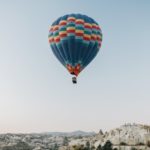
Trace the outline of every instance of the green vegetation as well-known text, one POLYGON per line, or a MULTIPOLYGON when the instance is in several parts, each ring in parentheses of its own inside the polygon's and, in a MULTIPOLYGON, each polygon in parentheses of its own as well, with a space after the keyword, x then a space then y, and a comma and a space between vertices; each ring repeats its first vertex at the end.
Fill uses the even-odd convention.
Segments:
POLYGON ((69 141, 67 137, 64 137, 63 142, 63 146, 68 146, 69 141))
MULTIPOLYGON (((93 150, 96 148, 94 146, 90 146, 90 142, 88 141, 87 141, 85 146, 83 145, 75 145, 71 148, 73 148, 73 150, 93 150)), ((105 145, 103 147, 100 145, 95 149, 97 150, 113 150, 112 146, 114 145, 109 141, 106 141, 105 145)), ((118 149, 113 149, 116 150, 118 149)))
POLYGON ((90 142, 88 141, 87 140, 85 150, 90 150, 90 142))
POLYGON ((150 147, 150 141, 147 141, 146 145, 149 147, 150 147))
POLYGON ((59 147, 56 143, 52 149, 54 150, 58 150, 59 148, 59 147))
POLYGON ((74 145, 72 148, 75 150, 92 150, 96 148, 94 146, 90 147, 90 143, 91 142, 87 141, 85 146, 83 145, 74 145))
POLYGON ((135 145, 140 146, 146 145, 144 143, 140 142, 135 145))
POLYGON ((120 142, 120 145, 125 146, 128 144, 124 142, 120 142))
POLYGON ((85 149, 84 145, 74 145, 73 148, 75 150, 85 150, 85 149))
POLYGON ((102 150, 102 148, 100 144, 99 144, 96 150, 102 150))
POLYGON ((132 147, 131 150, 138 150, 134 147, 132 147))
POLYGON ((114 145, 108 140, 108 142, 107 140, 105 144, 102 148, 102 150, 113 150, 112 146, 114 145))

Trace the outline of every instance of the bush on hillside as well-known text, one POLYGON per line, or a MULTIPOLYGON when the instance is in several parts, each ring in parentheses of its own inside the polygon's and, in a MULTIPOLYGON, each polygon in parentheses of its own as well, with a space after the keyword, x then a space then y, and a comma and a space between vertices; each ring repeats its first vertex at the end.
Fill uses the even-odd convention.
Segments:
POLYGON ((126 144, 128 143, 122 142, 119 144, 123 146, 128 145, 126 144))
POLYGON ((147 141, 146 145, 149 147, 150 147, 150 141, 147 141))
POLYGON ((106 140, 106 142, 102 148, 102 150, 113 150, 112 146, 114 145, 108 140, 107 142, 106 140))

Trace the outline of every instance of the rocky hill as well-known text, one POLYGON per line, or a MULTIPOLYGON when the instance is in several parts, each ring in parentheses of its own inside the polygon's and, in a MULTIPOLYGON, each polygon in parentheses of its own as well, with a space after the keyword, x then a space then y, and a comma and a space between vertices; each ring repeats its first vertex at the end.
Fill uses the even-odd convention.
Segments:
POLYGON ((125 124, 118 128, 113 129, 108 132, 103 133, 101 129, 100 132, 94 136, 88 137, 84 137, 81 139, 73 139, 69 144, 70 146, 77 145, 86 145, 86 142, 89 141, 91 145, 92 146, 96 148, 100 145, 104 145, 108 139, 112 143, 114 147, 118 148, 123 147, 124 150, 125 148, 125 147, 129 149, 134 146, 140 146, 140 149, 145 149, 145 146, 148 147, 150 146, 150 130, 150 126, 146 125, 136 124, 125 124), (149 146, 147 146, 148 144, 149 146))
POLYGON ((51 135, 54 136, 61 136, 74 137, 83 136, 87 136, 96 135, 96 133, 94 132, 86 132, 78 130, 77 131, 69 132, 46 132, 45 134, 51 135))
POLYGON ((119 128, 114 129, 105 134, 104 137, 105 141, 108 140, 109 140, 115 145, 120 145, 118 144, 125 145, 142 145, 147 144, 148 141, 150 141, 150 126, 138 124, 126 124, 124 125, 119 128))
POLYGON ((59 132, 51 132, 39 134, 1 134, 0 137, 0 150, 69 150, 76 150, 78 149, 83 150, 81 149, 88 146, 88 150, 100 150, 97 148, 101 145, 102 147, 108 140, 113 144, 113 148, 117 148, 119 150, 130 150, 134 148, 134 149, 145 150, 150 150, 150 126, 146 125, 136 124, 126 124, 118 128, 116 128, 104 133, 101 129, 100 132, 96 134, 92 132, 86 133, 87 132, 78 131, 69 133, 59 132), (78 148, 76 147, 78 146, 80 147, 78 148), (81 145, 82 147, 83 148, 80 148, 81 145))

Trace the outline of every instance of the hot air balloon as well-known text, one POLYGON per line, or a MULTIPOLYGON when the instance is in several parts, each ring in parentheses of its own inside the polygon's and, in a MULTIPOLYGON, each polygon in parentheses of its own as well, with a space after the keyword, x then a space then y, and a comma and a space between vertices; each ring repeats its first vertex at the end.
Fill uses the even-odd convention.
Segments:
POLYGON ((101 29, 96 21, 95 21, 91 18, 85 15, 79 14, 70 14, 61 17, 56 20, 50 27, 48 37, 51 48, 53 52, 56 57, 64 67, 68 70, 70 74, 74 75, 75 76, 71 79, 73 83, 77 83, 77 79, 76 78, 79 74, 95 57, 99 51, 102 41, 102 33, 101 29))

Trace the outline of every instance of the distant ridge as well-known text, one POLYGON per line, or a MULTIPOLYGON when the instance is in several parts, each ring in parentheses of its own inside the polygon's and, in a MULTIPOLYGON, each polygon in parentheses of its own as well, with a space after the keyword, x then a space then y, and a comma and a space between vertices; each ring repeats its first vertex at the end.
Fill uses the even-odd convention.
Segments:
POLYGON ((89 136, 96 135, 96 133, 94 132, 87 132, 79 130, 71 132, 46 132, 42 134, 46 134, 54 136, 68 136, 66 137, 75 136, 89 136))

